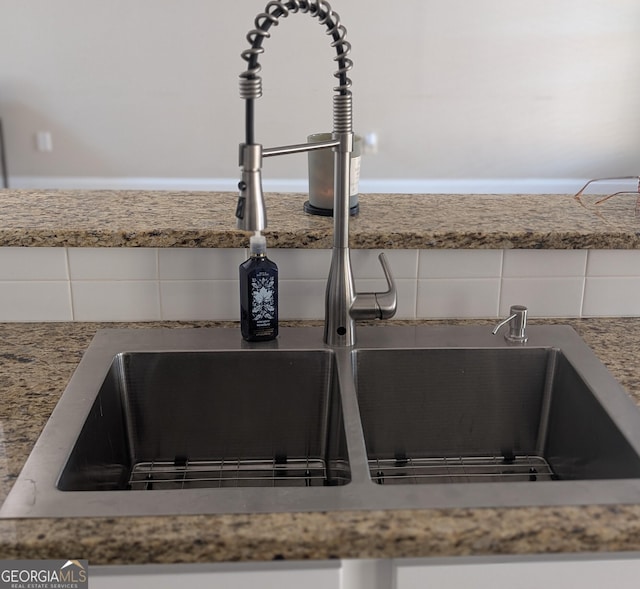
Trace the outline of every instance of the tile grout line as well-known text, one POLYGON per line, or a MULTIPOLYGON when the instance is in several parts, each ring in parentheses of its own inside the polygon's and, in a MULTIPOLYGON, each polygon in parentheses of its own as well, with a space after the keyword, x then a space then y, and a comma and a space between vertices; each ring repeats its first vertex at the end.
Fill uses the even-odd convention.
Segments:
POLYGON ((417 249, 416 252, 415 262, 414 269, 414 293, 413 314, 413 319, 418 319, 418 288, 419 276, 420 258, 422 250, 417 249))
POLYGON ((500 251, 501 258, 500 261, 500 272, 498 288, 498 298, 496 312, 496 318, 500 318, 501 307, 503 292, 504 276, 504 272, 506 253, 505 248, 500 251))
POLYGON ((582 279, 583 279, 581 297, 579 311, 579 318, 584 317, 584 306, 586 293, 587 277, 589 263, 589 259, 591 255, 591 250, 587 250, 583 266, 582 279))
POLYGON ((157 291, 158 309, 160 321, 164 320, 162 293, 161 283, 160 276, 160 263, 159 248, 154 248, 155 252, 154 260, 155 266, 155 272, 157 291))
POLYGON ((69 290, 69 300, 71 315, 71 321, 74 322, 76 321, 76 315, 73 294, 73 282, 71 276, 71 266, 69 256, 69 248, 65 246, 64 250, 66 269, 67 275, 67 279, 69 290))

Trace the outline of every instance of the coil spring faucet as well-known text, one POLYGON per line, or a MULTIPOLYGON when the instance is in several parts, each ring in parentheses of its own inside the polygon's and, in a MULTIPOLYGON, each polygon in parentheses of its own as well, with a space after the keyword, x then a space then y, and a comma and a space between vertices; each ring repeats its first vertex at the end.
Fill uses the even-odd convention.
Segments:
POLYGON ((272 156, 331 148, 334 153, 334 232, 331 264, 326 288, 324 342, 332 346, 351 346, 355 344, 355 319, 391 318, 395 313, 397 304, 396 287, 384 253, 379 257, 388 285, 388 291, 377 293, 356 293, 349 254, 349 197, 351 154, 353 147, 351 80, 347 76, 354 63, 347 57, 351 47, 345 38, 346 30, 326 0, 276 0, 268 3, 264 12, 257 16, 254 23, 255 27, 247 36, 250 47, 241 54, 249 66, 240 76, 240 95, 246 102, 246 142, 240 145, 239 162, 242 170, 236 214, 238 228, 247 231, 261 231, 268 225, 261 180, 262 158, 272 156), (269 28, 279 25, 279 19, 298 12, 308 13, 325 25, 337 54, 334 59, 339 65, 334 75, 339 81, 333 97, 333 139, 322 142, 263 149, 254 139, 254 100, 262 95, 261 67, 258 62, 259 55, 264 53, 263 40, 270 37, 269 28))

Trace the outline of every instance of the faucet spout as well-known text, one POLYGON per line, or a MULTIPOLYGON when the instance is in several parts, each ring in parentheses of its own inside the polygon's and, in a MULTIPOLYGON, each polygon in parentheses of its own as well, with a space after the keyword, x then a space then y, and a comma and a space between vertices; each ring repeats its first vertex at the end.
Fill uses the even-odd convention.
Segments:
POLYGON ((351 47, 345 38, 346 30, 340 23, 339 15, 333 11, 327 0, 272 0, 255 20, 255 28, 246 35, 251 47, 241 54, 248 64, 247 70, 240 75, 240 95, 246 102, 246 124, 245 143, 240 145, 240 165, 242 170, 236 214, 238 228, 247 231, 260 231, 266 228, 267 218, 261 182, 262 157, 329 148, 334 151, 334 218, 332 260, 326 289, 324 342, 331 346, 353 346, 356 340, 354 320, 365 318, 389 318, 395 313, 396 303, 395 285, 385 258, 381 255, 381 262, 390 288, 384 293, 356 293, 349 251, 349 204, 351 155, 354 138, 353 134, 351 81, 347 76, 353 64, 347 56, 351 47), (254 139, 254 100, 263 95, 258 58, 263 51, 262 41, 270 36, 269 29, 279 23, 279 19, 296 12, 309 13, 325 25, 337 54, 338 69, 334 75, 339 81, 333 100, 333 132, 331 141, 263 149, 254 139))

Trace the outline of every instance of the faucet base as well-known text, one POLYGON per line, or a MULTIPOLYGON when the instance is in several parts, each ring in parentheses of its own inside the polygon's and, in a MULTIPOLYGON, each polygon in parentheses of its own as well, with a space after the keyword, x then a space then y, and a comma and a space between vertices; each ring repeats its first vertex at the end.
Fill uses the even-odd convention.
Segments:
MULTIPOLYGON (((329 217, 333 217, 334 213, 333 209, 330 209, 319 207, 312 206, 309 201, 305 201, 303 208, 304 212, 313 215, 329 217)), ((359 214, 359 204, 354 205, 356 206, 351 207, 349 212, 351 217, 359 214)))

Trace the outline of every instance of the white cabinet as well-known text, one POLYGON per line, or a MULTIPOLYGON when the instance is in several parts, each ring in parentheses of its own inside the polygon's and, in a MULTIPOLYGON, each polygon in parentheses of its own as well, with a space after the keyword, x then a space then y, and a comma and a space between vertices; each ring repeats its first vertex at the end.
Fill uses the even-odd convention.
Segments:
POLYGON ((393 565, 394 589, 539 589, 543 587, 547 589, 602 589, 608 587, 619 589, 637 589, 640 582, 640 554, 634 553, 629 555, 593 554, 587 555, 543 556, 527 557, 523 556, 502 558, 451 558, 434 560, 426 559, 396 560, 393 565))
POLYGON ((188 589, 470 589, 538 589, 542 586, 546 589, 602 589, 608 587, 619 589, 638 589, 640 576, 640 553, 604 554, 495 557, 457 557, 438 559, 355 560, 333 561, 241 563, 178 565, 99 566, 90 568, 89 585, 91 589, 174 589, 179 586, 188 589))
POLYGON ((233 564, 179 565, 101 566, 90 567, 89 576, 89 589, 174 589, 178 587, 191 589, 341 589, 341 561, 318 561, 309 563, 293 562, 244 563, 233 564))

